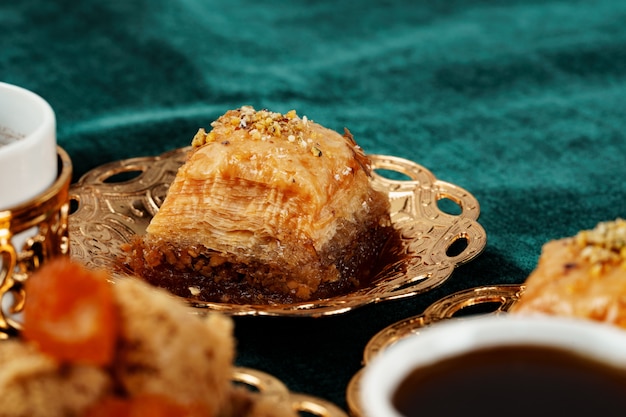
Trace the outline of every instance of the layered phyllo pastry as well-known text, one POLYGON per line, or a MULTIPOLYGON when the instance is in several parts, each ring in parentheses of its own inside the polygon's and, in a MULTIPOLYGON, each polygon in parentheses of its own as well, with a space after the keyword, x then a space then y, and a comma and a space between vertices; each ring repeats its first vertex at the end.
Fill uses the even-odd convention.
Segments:
POLYGON ((323 298, 358 288, 375 273, 380 253, 393 231, 390 219, 388 197, 371 186, 371 162, 347 130, 342 135, 291 111, 285 114, 245 107, 227 112, 212 123, 210 131, 201 128, 193 139, 188 158, 177 174, 162 205, 147 227, 146 233, 133 241, 128 262, 135 273, 155 285, 166 288, 178 295, 208 301, 243 303, 286 303, 323 298))

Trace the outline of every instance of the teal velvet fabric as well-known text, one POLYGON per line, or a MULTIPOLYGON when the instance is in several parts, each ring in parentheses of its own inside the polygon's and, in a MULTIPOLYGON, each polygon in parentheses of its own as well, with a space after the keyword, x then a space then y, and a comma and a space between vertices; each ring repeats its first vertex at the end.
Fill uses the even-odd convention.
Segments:
POLYGON ((417 297, 369 306, 340 316, 317 319, 237 317, 238 364, 269 372, 284 381, 291 390, 319 396, 346 408, 345 388, 352 375, 360 369, 363 349, 371 336, 393 322, 417 314, 440 297, 467 288, 489 284, 522 282, 535 266, 543 243, 626 215, 625 159, 626 149, 626 2, 615 0, 584 1, 530 0, 485 1, 481 0, 248 1, 175 0, 57 1, 28 0, 0 3, 0 80, 33 90, 49 101, 57 114, 58 142, 74 160, 75 180, 90 169, 110 161, 160 153, 189 144, 195 132, 227 110, 244 105, 284 112, 291 109, 339 132, 348 127, 365 152, 401 156, 427 167, 440 179, 461 186, 474 195, 482 206, 479 221, 488 234, 486 249, 477 259, 458 268, 443 286, 417 297))

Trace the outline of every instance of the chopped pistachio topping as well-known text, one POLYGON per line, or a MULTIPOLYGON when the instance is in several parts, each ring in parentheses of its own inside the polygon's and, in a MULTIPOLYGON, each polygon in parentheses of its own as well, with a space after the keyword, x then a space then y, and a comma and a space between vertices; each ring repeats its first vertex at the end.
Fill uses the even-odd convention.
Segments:
POLYGON ((215 136, 213 132, 207 133, 204 128, 200 128, 192 140, 192 146, 195 147, 199 147, 205 144, 206 143, 214 142, 215 140, 215 136))
POLYGON ((308 149, 315 157, 321 157, 323 153, 310 137, 304 137, 309 121, 305 116, 299 118, 295 110, 291 110, 285 114, 263 110, 256 111, 252 106, 244 106, 238 109, 229 111, 210 124, 213 129, 208 134, 203 128, 199 129, 192 141, 192 147, 198 147, 215 141, 215 130, 220 129, 224 132, 240 130, 246 130, 251 139, 263 141, 282 140, 297 144, 304 149, 308 149))
POLYGON ((318 146, 313 146, 311 149, 312 154, 317 157, 321 157, 322 156, 322 152, 319 148, 318 146))
POLYGON ((574 242, 581 250, 581 257, 592 264, 592 268, 601 269, 602 265, 612 263, 626 265, 626 220, 619 218, 614 221, 604 222, 598 223, 594 229, 581 231, 574 237, 574 242))

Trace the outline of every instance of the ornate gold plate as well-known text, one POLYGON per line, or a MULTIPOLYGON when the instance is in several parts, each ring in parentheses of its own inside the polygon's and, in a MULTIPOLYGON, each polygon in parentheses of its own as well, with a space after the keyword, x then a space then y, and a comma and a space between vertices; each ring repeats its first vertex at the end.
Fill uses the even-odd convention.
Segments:
POLYGON ((363 363, 364 367, 354 375, 347 387, 346 398, 351 417, 363 417, 363 413, 359 399, 361 378, 365 368, 376 355, 407 336, 419 334, 420 330, 438 321, 450 319, 462 319, 462 317, 478 314, 499 314, 507 312, 523 293, 524 286, 511 284, 512 285, 498 285, 472 288, 454 293, 443 298, 430 305, 422 314, 408 318, 392 324, 380 331, 371 338, 364 349, 363 363), (477 312, 476 308, 480 308, 477 312))
MULTIPOLYGON (((246 305, 205 302, 187 299, 194 308, 222 311, 234 315, 323 316, 343 313, 367 304, 417 295, 442 284, 457 266, 473 259, 481 253, 486 243, 486 233, 477 221, 480 211, 478 201, 467 191, 455 185, 436 179, 429 170, 411 161, 393 156, 370 155, 374 172, 371 185, 389 195, 392 222, 401 235, 402 260, 388 265, 376 276, 371 285, 348 294, 309 302, 273 305, 246 305), (398 173, 407 179, 397 180, 382 175, 389 171, 398 173)), ((120 263, 121 247, 136 234, 143 234, 151 219, 158 210, 177 171, 184 161, 189 148, 182 148, 154 157, 140 157, 110 163, 96 168, 84 175, 70 190, 70 198, 74 204, 70 219, 70 256, 92 267, 105 268, 120 276, 131 273, 120 263)))

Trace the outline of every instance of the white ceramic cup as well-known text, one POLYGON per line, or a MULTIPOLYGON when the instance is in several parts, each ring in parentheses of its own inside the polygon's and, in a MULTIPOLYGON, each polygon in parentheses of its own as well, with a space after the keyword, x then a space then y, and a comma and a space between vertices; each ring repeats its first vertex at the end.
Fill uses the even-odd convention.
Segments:
POLYGON ((56 145, 56 122, 55 115, 50 105, 38 95, 26 89, 13 85, 0 82, 0 211, 10 209, 26 202, 36 197, 54 183, 58 173, 58 163, 56 145))
MULTIPOLYGON (((401 414, 394 405, 393 398, 400 386, 412 372, 422 372, 427 366, 455 356, 462 356, 472 351, 508 345, 521 346, 528 345, 550 347, 574 353, 588 359, 613 366, 626 377, 626 331, 616 327, 580 319, 549 317, 521 317, 509 315, 490 315, 476 318, 458 319, 437 323, 394 344, 374 358, 365 369, 361 380, 360 403, 365 417, 405 417, 410 414, 401 414)), ((533 398, 520 398, 508 407, 497 407, 488 396, 474 399, 465 404, 467 415, 508 415, 524 402, 533 401, 533 398)), ((531 414, 539 416, 546 415, 549 405, 538 404, 531 414)), ((451 391, 447 393, 444 401, 460 401, 451 386, 446 385, 451 391)), ((503 376, 500 383, 515 390, 511 380, 503 376)), ((414 413, 420 416, 430 416, 424 403, 424 410, 414 413)), ((558 393, 559 387, 550 387, 552 395, 558 393)), ((412 394, 419 408, 419 393, 412 394)), ((557 394, 572 397, 577 394, 568 392, 557 394)), ((444 411, 437 416, 448 416, 444 411)), ((624 412, 623 408, 615 412, 624 412)))

